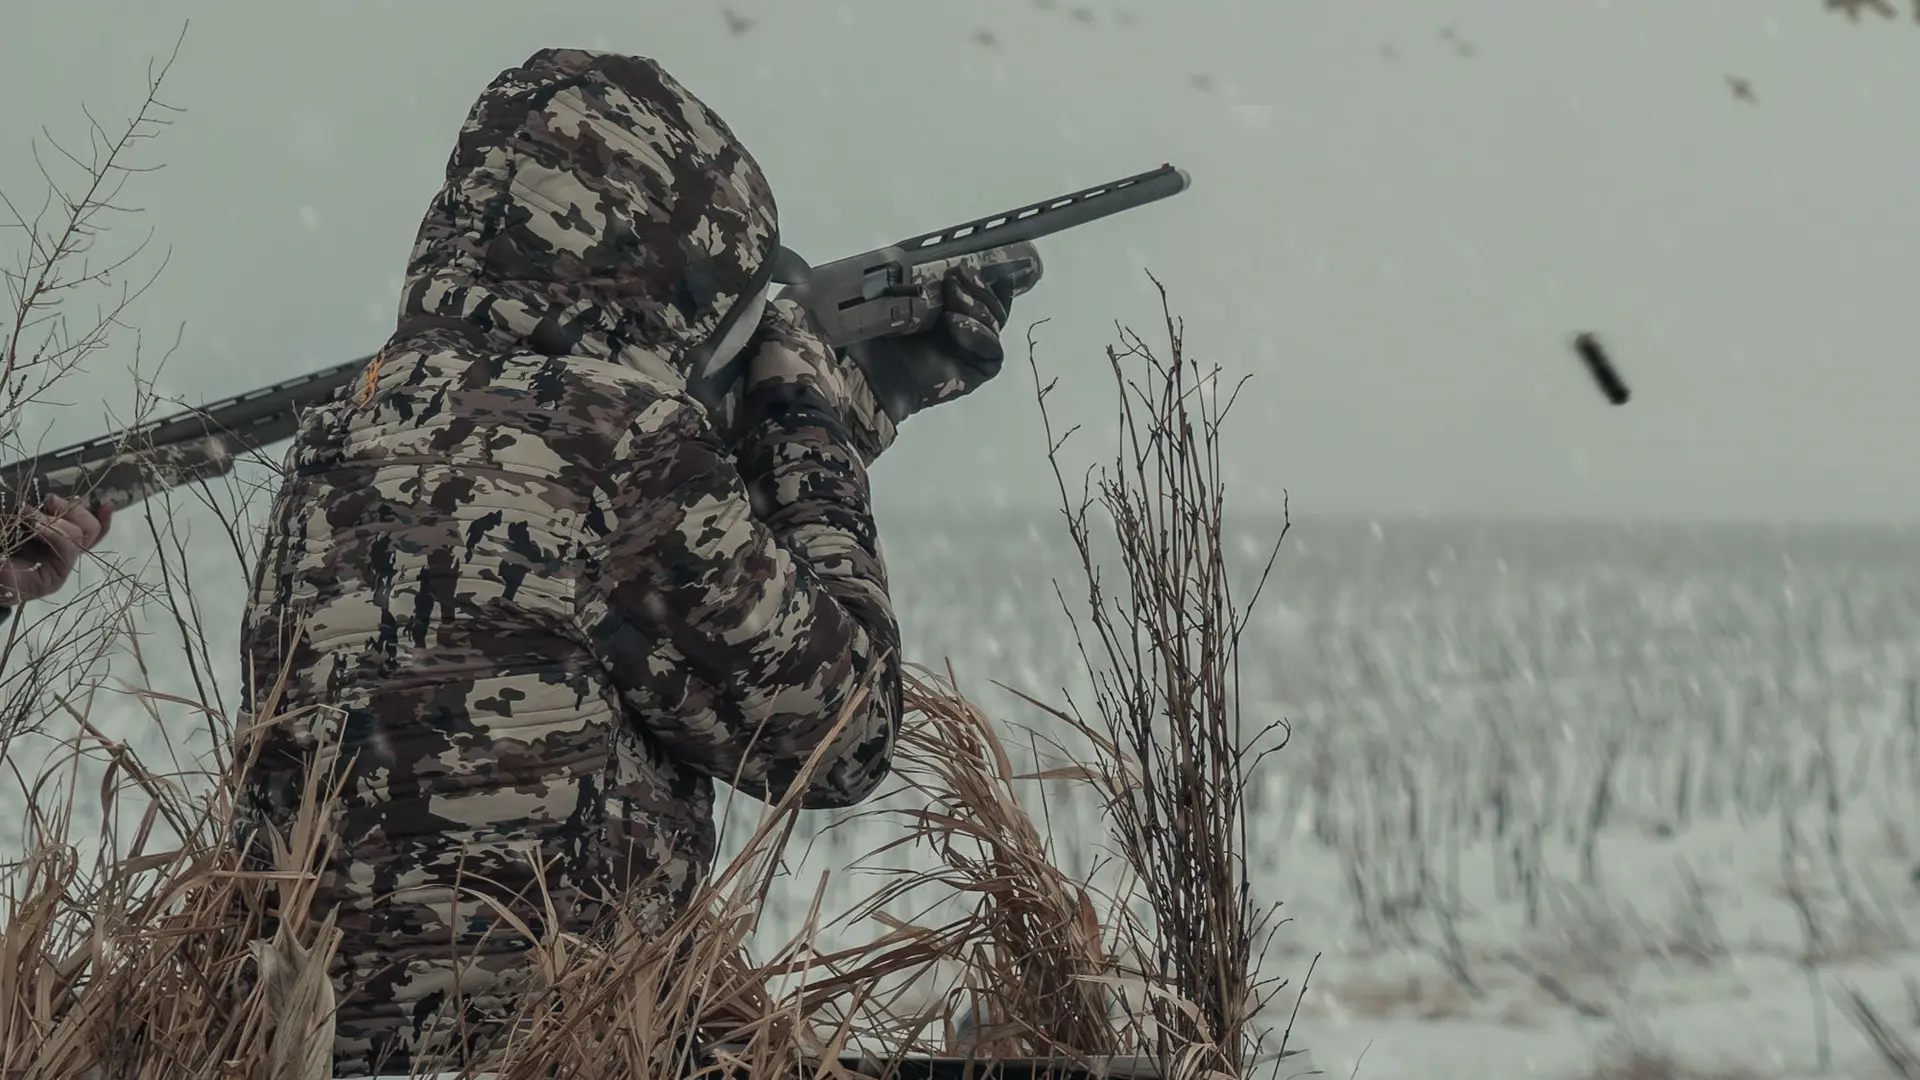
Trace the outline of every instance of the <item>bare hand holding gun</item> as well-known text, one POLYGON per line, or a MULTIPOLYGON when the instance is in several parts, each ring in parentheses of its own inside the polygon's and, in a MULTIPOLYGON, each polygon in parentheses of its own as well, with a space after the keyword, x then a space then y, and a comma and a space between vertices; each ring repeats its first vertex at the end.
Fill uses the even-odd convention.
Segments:
POLYGON ((92 549, 109 531, 113 505, 104 504, 96 515, 81 502, 50 494, 38 510, 28 510, 21 515, 25 534, 12 542, 0 564, 0 614, 0 621, 11 614, 11 609, 27 601, 42 599, 63 587, 83 555, 92 549))

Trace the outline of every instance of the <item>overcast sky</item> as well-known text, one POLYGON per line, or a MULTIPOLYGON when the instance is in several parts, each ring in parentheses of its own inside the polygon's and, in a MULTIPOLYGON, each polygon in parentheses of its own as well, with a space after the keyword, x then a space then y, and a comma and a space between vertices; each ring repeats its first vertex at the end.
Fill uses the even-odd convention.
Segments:
MULTIPOLYGON (((1026 0, 735 0, 751 28, 731 34, 717 6, 685 0, 262 3, 257 0, 8 0, 0 63, 0 187, 17 199, 37 195, 28 147, 40 128, 79 137, 83 102, 111 124, 139 103, 145 66, 191 24, 163 98, 187 111, 141 161, 167 163, 131 190, 172 263, 131 319, 157 339, 185 330, 162 387, 196 401, 372 352, 389 332, 407 248, 471 100, 495 74, 546 45, 618 49, 656 58, 725 116, 771 175, 789 244, 816 262, 1170 161, 1189 169, 1195 186, 1177 199, 1043 241, 1047 279, 1015 308, 1015 340, 1039 317, 1040 359, 1068 416, 1098 432, 1112 399, 1101 351, 1119 319, 1149 330, 1158 314, 1142 270, 1166 283, 1196 355, 1252 376, 1230 435, 1237 499, 1272 499, 1288 488, 1296 511, 1373 514, 1915 519, 1920 356, 1913 324, 1920 260, 1920 27, 1847 23, 1811 0, 1386 0, 1132 0, 1045 9, 1026 0), (1636 396, 1609 408, 1568 348, 1580 329, 1603 336, 1636 396), (1727 76, 1749 79, 1758 104, 1735 100, 1727 76)), ((876 475, 882 501, 1049 501, 1031 379, 1023 361, 974 399, 914 418, 876 475)), ((57 417, 47 447, 102 431, 99 398, 57 417)), ((126 378, 124 357, 98 359, 86 391, 105 396, 126 378)))

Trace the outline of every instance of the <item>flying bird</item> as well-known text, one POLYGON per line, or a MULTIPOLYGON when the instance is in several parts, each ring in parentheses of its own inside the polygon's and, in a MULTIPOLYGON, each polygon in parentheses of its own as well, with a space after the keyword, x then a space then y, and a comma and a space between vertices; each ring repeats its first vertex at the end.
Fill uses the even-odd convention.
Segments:
POLYGON ((1075 7, 1070 10, 1069 15, 1076 21, 1086 24, 1092 24, 1095 20, 1094 12, 1090 8, 1082 7, 1075 7))
POLYGON ((720 10, 729 32, 737 36, 745 33, 754 25, 757 20, 743 16, 728 7, 722 6, 720 10))
POLYGON ((1871 10, 1885 17, 1892 18, 1897 16, 1886 0, 1827 0, 1826 9, 1840 11, 1856 22, 1863 10, 1871 10))
POLYGON ((1619 406, 1629 401, 1630 393, 1596 336, 1588 332, 1581 332, 1574 340, 1575 349, 1604 395, 1612 405, 1619 406))
POLYGON ((1212 79, 1209 75, 1202 73, 1195 73, 1189 77, 1190 84, 1203 92, 1213 93, 1214 85, 1212 79))
POLYGON ((1472 57, 1476 55, 1476 50, 1472 45, 1460 37, 1452 26, 1442 28, 1439 35, 1451 44, 1457 53, 1463 57, 1472 57))
POLYGON ((992 48, 997 46, 997 36, 989 29, 979 29, 972 34, 972 41, 984 47, 992 48))
POLYGON ((1725 77, 1728 85, 1735 98, 1750 104, 1757 104, 1757 99, 1754 94, 1748 80, 1730 75, 1725 77))

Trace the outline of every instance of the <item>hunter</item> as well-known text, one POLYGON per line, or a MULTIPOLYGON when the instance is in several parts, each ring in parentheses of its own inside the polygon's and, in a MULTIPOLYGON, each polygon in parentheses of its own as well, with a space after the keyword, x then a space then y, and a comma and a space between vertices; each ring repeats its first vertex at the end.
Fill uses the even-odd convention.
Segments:
POLYGON ((846 719, 800 796, 806 808, 847 807, 869 797, 887 774, 901 712, 900 641, 872 515, 868 470, 908 414, 971 391, 999 372, 1009 302, 969 271, 945 281, 946 317, 929 333, 835 352, 794 302, 766 299, 782 254, 774 199, 760 167, 716 114, 648 58, 548 49, 498 76, 473 106, 411 252, 395 331, 359 383, 304 417, 269 521, 242 630, 248 714, 271 722, 239 812, 244 835, 291 822, 312 750, 335 746, 345 782, 313 915, 334 909, 345 936, 335 963, 337 1076, 403 1072, 429 1050, 469 1059, 497 1043, 530 947, 480 894, 515 912, 537 934, 588 931, 617 901, 644 926, 662 926, 685 907, 715 860, 714 782, 772 800, 787 792, 836 723, 846 719), (689 373, 736 354, 744 374, 715 408, 690 391, 689 373))

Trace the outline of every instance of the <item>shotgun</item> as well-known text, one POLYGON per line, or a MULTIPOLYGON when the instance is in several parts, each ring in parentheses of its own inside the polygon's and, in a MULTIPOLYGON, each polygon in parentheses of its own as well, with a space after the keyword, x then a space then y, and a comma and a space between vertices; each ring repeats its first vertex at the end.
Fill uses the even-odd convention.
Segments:
MULTIPOLYGON (((1169 164, 1151 171, 910 238, 814 268, 788 249, 778 249, 776 279, 786 283, 779 295, 805 306, 823 337, 837 349, 878 336, 912 334, 933 326, 942 313, 941 280, 956 265, 970 265, 1017 297, 1039 282, 1043 269, 1033 240, 1175 195, 1190 185, 1187 173, 1169 164)), ((303 411, 327 402, 361 377, 372 355, 1 466, 0 495, 6 509, 38 504, 49 494, 124 507, 169 489, 227 474, 242 456, 294 437, 303 411)), ((698 372, 705 386, 721 390, 737 371, 698 372)))

